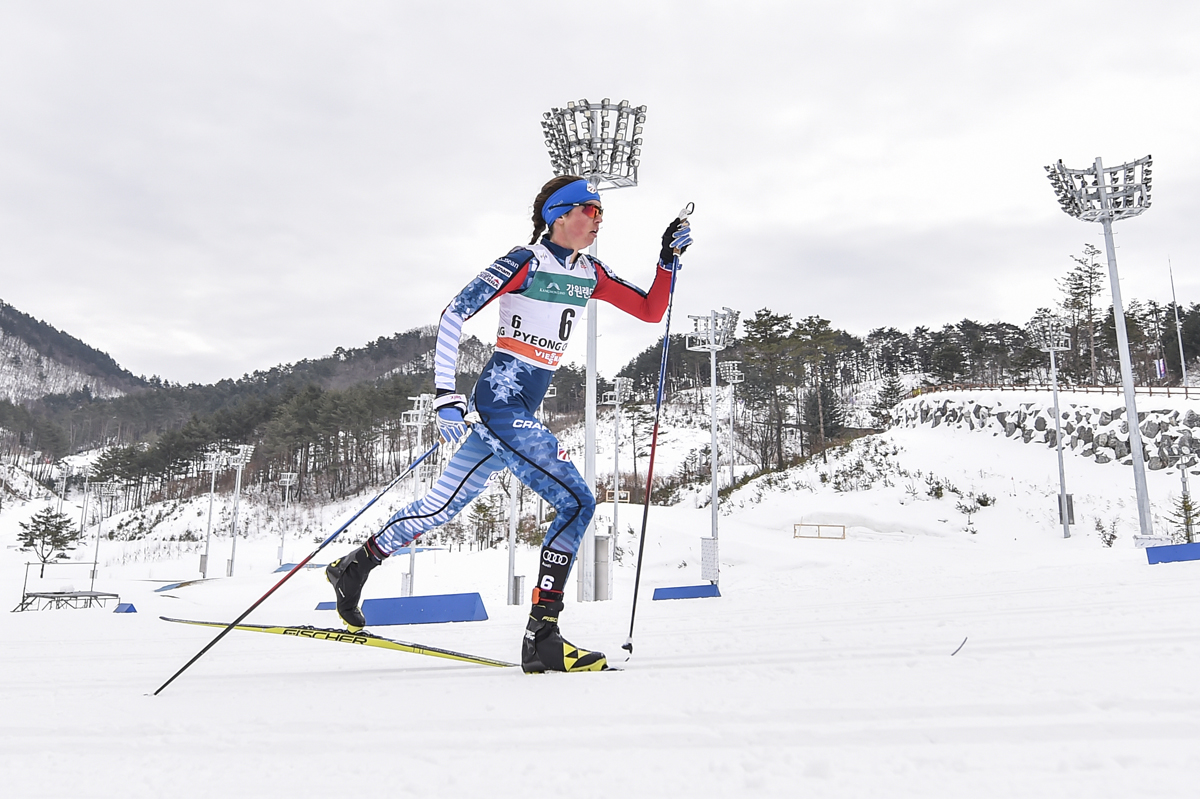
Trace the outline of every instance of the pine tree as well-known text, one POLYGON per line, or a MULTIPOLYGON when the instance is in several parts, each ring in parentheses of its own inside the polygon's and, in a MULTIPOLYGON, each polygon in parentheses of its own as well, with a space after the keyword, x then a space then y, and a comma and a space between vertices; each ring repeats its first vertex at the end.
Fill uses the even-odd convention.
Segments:
POLYGON ((41 576, 44 576, 44 567, 51 559, 65 554, 65 551, 72 549, 81 536, 80 532, 74 528, 69 517, 47 507, 33 516, 30 521, 18 523, 22 530, 19 537, 21 551, 33 552, 42 564, 41 576))
POLYGON ((480 499, 472 503, 468 519, 468 524, 473 531, 475 539, 481 549, 489 548, 493 545, 500 527, 500 515, 495 501, 498 495, 492 495, 480 499))
POLYGON ((910 395, 897 374, 892 373, 887 376, 879 390, 875 401, 869 409, 872 418, 878 426, 890 425, 893 420, 892 412, 896 405, 910 395))
POLYGON ((841 399, 828 383, 823 383, 812 389, 806 394, 804 412, 806 427, 822 436, 822 444, 835 438, 842 432, 844 416, 841 399))
POLYGON ((828 373, 839 350, 837 331, 831 328, 829 321, 813 314, 798 322, 790 337, 797 342, 797 354, 804 369, 810 372, 816 383, 816 388, 807 394, 805 400, 805 419, 810 429, 816 430, 819 443, 823 452, 827 441, 842 430, 842 416, 840 400, 828 384, 828 373), (811 414, 807 406, 810 402, 814 406, 811 414))
POLYGON ((1195 543, 1195 534, 1197 526, 1200 525, 1200 512, 1197 508, 1189 493, 1184 493, 1176 500, 1173 506, 1173 512, 1168 515, 1169 521, 1174 525, 1175 529, 1173 538, 1176 543, 1195 543))
POLYGON ((776 468, 783 468, 786 455, 783 442, 783 431, 787 416, 787 401, 784 385, 796 376, 788 372, 797 344, 791 337, 793 326, 791 315, 775 314, 765 308, 756 312, 752 318, 743 321, 746 373, 743 392, 748 404, 756 410, 761 430, 747 430, 747 435, 756 441, 760 465, 766 467, 774 459, 776 468))
POLYGON ((1076 329, 1084 333, 1076 339, 1086 338, 1088 344, 1091 385, 1098 384, 1095 343, 1098 314, 1096 300, 1104 291, 1105 267, 1096 261, 1101 251, 1093 245, 1088 243, 1084 245, 1083 257, 1071 255, 1077 265, 1058 283, 1064 294, 1062 307, 1077 323, 1076 329))

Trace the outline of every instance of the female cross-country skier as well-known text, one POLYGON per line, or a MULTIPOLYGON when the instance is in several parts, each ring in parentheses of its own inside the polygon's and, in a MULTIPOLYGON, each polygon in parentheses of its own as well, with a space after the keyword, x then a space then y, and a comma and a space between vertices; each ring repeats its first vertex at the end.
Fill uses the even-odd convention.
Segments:
POLYGON ((654 281, 648 293, 617 277, 608 266, 581 252, 595 241, 603 215, 599 193, 584 178, 562 175, 545 184, 535 199, 532 218, 534 229, 529 246, 515 248, 485 269, 451 301, 441 314, 435 352, 436 420, 442 439, 451 444, 462 443, 429 493, 393 515, 381 530, 354 551, 332 562, 325 571, 336 593, 338 614, 353 631, 366 625, 359 603, 363 587, 371 569, 424 533, 450 520, 483 491, 490 475, 504 467, 553 506, 557 514, 545 534, 530 615, 522 647, 523 671, 600 671, 607 667, 605 654, 577 648, 563 639, 558 627, 565 586, 576 552, 596 507, 592 492, 557 440, 534 416, 564 353, 579 314, 590 299, 603 300, 646 322, 660 322, 669 302, 671 270, 678 268, 677 254, 691 243, 688 220, 676 219, 665 231, 654 281), (456 393, 455 368, 463 323, 495 299, 499 302, 499 327, 495 351, 468 399, 456 393))

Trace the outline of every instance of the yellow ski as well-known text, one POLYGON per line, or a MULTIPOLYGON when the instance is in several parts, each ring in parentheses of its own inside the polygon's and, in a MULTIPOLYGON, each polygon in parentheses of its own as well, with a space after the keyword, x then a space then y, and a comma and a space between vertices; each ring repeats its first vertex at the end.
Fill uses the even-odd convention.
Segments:
MULTIPOLYGON (((369 646, 495 667, 515 667, 517 664, 467 654, 454 651, 395 640, 363 631, 351 632, 344 630, 306 626, 276 626, 242 623, 235 625, 233 629, 256 632, 278 634, 287 636, 369 646)), ((181 619, 159 616, 165 621, 199 626, 225 628, 229 623, 181 619)))

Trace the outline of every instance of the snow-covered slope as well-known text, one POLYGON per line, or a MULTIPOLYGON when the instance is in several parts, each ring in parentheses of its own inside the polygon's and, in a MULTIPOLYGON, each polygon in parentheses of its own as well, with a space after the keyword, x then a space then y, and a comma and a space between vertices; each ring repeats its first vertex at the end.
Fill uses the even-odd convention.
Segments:
MULTIPOLYGON (((168 625, 158 615, 230 620, 274 584, 278 539, 266 523, 238 543, 238 575, 158 592, 165 584, 197 577, 195 548, 147 552, 148 541, 101 541, 97 587, 136 605, 136 615, 87 610, 0 615, 0 692, 6 711, 0 766, 7 789, 22 797, 399 796, 523 797, 550 792, 590 796, 1043 797, 1189 796, 1200 773, 1192 754, 1200 740, 1200 689, 1191 678, 1200 650, 1193 617, 1199 562, 1150 566, 1131 540, 1137 523, 1130 470, 1077 456, 1067 466, 1079 523, 1067 540, 1056 520, 1057 467, 1053 449, 945 424, 895 428, 787 473, 760 478, 734 493, 720 515, 721 599, 652 602, 653 588, 698 583, 700 538, 711 534, 708 508, 652 507, 632 657, 620 673, 538 677, 378 650, 246 634, 230 634, 157 698, 150 694, 212 638, 215 631, 168 625), (792 537, 800 521, 845 525, 846 539, 822 540, 792 537), (1092 520, 1117 524, 1114 546, 1104 546, 1092 520), (957 508, 970 497, 994 499, 968 516, 957 508)), ((507 551, 423 553, 417 557, 417 593, 481 592, 490 618, 485 622, 380 629, 386 635, 512 660, 517 656, 526 609, 503 602, 507 551)), ((614 602, 569 603, 562 625, 572 641, 607 651, 619 664, 629 627, 635 541, 623 535, 614 602)), ((332 624, 329 613, 313 609, 331 593, 319 569, 298 574, 251 617, 251 621, 332 624)), ((0 513, 0 583, 15 606, 26 557, 13 549, 18 522, 40 508, 41 499, 0 513)), ((346 520, 361 499, 327 508, 304 537, 288 538, 286 560, 311 552, 312 539, 346 520)), ((409 559, 401 556, 374 572, 367 596, 396 596, 409 559)), ((1159 519, 1179 481, 1172 468, 1148 474, 1159 519)), ((536 551, 520 547, 516 571, 533 575, 536 551)), ((348 548, 339 542, 317 557, 322 562, 348 548)), ((214 544, 223 558, 231 543, 221 535, 214 544)), ((176 512, 196 520, 206 505, 176 512)))
POLYGON ((93 375, 89 375, 41 354, 21 339, 0 330, 0 399, 6 399, 14 403, 20 403, 50 394, 66 394, 88 388, 94 396, 101 398, 119 397, 123 392, 106 381, 93 375))

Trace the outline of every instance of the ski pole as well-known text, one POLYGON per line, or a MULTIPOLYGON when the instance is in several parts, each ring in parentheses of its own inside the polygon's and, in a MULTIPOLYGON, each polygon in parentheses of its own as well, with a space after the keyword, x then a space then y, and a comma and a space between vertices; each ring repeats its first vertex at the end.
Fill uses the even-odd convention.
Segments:
POLYGON ((156 690, 152 695, 156 696, 162 691, 248 616, 279 588, 301 569, 326 546, 331 543, 369 508, 438 448, 440 441, 421 455, 391 481, 345 523, 329 536, 310 554, 292 568, 289 572, 239 616, 222 629, 220 633, 156 690))
MULTIPOLYGON (((622 648, 628 651, 629 655, 626 660, 633 655, 633 636, 647 526, 660 417, 665 389, 665 379, 668 362, 670 327, 676 279, 679 268, 679 251, 675 250, 674 256, 662 352, 656 398, 656 404, 644 500, 643 513, 635 575, 635 581, 628 638, 622 648)), ((686 221, 694 209, 694 203, 688 203, 681 211, 677 219, 686 221)))

